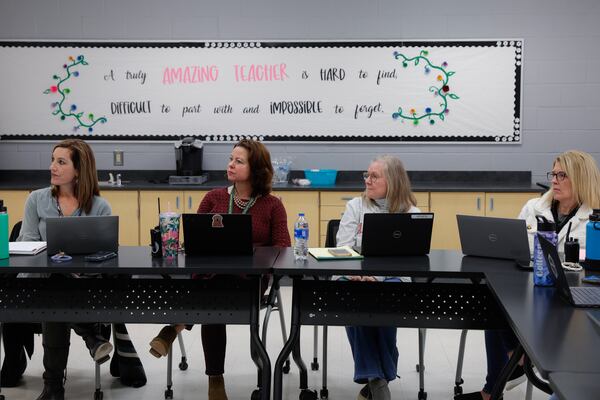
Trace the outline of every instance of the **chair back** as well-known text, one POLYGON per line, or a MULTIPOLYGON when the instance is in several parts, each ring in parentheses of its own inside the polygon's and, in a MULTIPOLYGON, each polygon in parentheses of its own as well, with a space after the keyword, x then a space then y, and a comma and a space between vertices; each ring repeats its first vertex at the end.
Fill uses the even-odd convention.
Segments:
POLYGON ((336 238, 340 223, 340 219, 333 219, 328 222, 325 243, 325 247, 336 247, 336 238))
POLYGON ((19 236, 22 224, 22 221, 18 221, 13 227, 9 238, 9 242, 15 242, 19 236))

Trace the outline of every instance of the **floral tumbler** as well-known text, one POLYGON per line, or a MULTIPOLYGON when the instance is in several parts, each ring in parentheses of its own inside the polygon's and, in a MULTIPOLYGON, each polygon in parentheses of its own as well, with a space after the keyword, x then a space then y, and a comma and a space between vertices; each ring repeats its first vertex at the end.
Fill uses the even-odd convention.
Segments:
POLYGON ((180 215, 174 212, 166 212, 159 215, 160 230, 162 242, 162 251, 163 257, 169 258, 173 258, 177 257, 179 246, 179 237, 180 215))

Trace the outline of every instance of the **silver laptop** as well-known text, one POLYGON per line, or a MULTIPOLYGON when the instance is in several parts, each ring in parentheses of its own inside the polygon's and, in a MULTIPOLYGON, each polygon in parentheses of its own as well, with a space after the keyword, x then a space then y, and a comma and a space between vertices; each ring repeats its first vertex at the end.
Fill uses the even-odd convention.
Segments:
POLYGON ((91 254, 100 251, 118 251, 118 237, 119 221, 118 216, 80 216, 76 217, 57 217, 47 218, 46 222, 47 238, 47 254, 53 255, 61 251, 69 255, 82 254, 91 254))
POLYGON ((559 256, 556 246, 542 236, 538 234, 538 238, 549 270, 555 279, 557 289, 560 295, 576 307, 600 307, 600 287, 578 286, 574 287, 570 287, 559 256))
POLYGON ((530 256, 529 243, 525 220, 477 216, 457 215, 457 221, 462 250, 463 254, 467 255, 485 257, 515 260, 519 266, 529 268, 531 255, 530 256))

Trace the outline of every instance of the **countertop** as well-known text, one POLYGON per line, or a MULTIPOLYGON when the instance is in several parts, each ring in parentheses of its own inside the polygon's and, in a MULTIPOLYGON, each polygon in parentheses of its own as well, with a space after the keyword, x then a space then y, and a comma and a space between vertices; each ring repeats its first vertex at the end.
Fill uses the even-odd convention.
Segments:
MULTIPOLYGON (((531 181, 531 172, 524 171, 409 171, 413 191, 418 192, 523 192, 539 193, 544 190, 531 181)), ((111 185, 101 181, 100 190, 207 190, 227 186, 223 171, 211 171, 207 182, 200 185, 174 185, 168 183, 168 172, 157 173, 152 171, 120 171, 123 181, 123 186, 111 185)), ((333 185, 320 185, 300 186, 290 183, 278 183, 273 185, 273 190, 278 191, 360 191, 364 189, 364 184, 359 171, 339 171, 337 182, 333 185)), ((33 190, 49 186, 49 171, 5 171, 0 171, 0 190, 33 190)), ((297 177, 304 177, 302 171, 292 171, 290 179, 297 177)), ((108 177, 108 172, 100 171, 99 177, 108 177)))

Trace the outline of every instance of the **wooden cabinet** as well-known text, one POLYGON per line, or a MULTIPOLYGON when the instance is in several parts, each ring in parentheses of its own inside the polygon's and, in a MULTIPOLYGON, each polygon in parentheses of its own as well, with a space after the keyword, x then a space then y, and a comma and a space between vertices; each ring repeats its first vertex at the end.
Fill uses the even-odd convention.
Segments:
POLYGON ((119 216, 119 245, 136 246, 140 245, 139 234, 139 199, 138 201, 139 191, 106 190, 101 192, 101 196, 107 200, 111 206, 112 214, 119 216))
MULTIPOLYGON (((161 211, 165 212, 170 209, 171 211, 179 213, 195 213, 203 197, 209 191, 141 191, 139 196, 140 218, 140 245, 145 245, 150 243, 150 236, 149 231, 158 224, 158 199, 160 199, 161 211)), ((180 226, 180 241, 183 241, 183 231, 180 226)))
MULTIPOLYGON (((353 198, 361 195, 363 191, 339 192, 330 191, 332 192, 320 192, 320 236, 319 245, 324 247, 328 221, 332 219, 341 219, 346 206, 346 203, 353 198)), ((429 192, 415 192, 415 196, 417 200, 417 207, 421 209, 422 212, 429 212, 429 192)))
POLYGON ((319 192, 315 191, 279 191, 271 193, 275 196, 278 196, 282 201, 286 210, 290 237, 293 246, 293 238, 294 224, 300 212, 304 213, 309 225, 309 247, 319 247, 319 241, 319 192))
POLYGON ((27 190, 4 190, 0 192, 0 199, 3 200, 4 204, 7 208, 7 210, 9 217, 9 236, 13 227, 18 221, 22 221, 23 218, 25 202, 30 192, 27 190))
POLYGON ((511 218, 516 218, 527 200, 536 197, 535 193, 458 192, 430 192, 430 210, 435 214, 431 248, 436 249, 461 249, 456 218, 457 214, 511 218))

